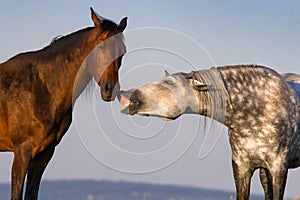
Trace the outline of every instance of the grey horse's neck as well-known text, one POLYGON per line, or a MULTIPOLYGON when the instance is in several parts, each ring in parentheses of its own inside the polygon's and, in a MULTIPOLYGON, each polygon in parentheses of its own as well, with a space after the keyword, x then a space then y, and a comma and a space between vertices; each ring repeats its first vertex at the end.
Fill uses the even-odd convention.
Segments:
POLYGON ((205 115, 224 124, 226 116, 227 98, 228 95, 225 86, 223 79, 218 69, 213 67, 212 69, 206 70, 195 71, 191 73, 192 78, 208 85, 208 91, 201 94, 200 93, 200 97, 199 101, 204 102, 204 106, 200 104, 200 113, 202 112, 201 109, 205 106, 207 111, 205 115))

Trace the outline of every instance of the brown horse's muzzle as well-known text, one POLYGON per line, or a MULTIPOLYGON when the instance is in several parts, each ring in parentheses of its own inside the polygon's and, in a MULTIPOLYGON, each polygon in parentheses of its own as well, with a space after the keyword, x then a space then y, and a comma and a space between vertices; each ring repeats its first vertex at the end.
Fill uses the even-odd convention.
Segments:
POLYGON ((101 88, 101 96, 103 100, 108 102, 111 101, 115 100, 116 97, 120 89, 120 85, 119 82, 117 82, 114 84, 110 82, 108 82, 104 83, 100 88, 101 88))

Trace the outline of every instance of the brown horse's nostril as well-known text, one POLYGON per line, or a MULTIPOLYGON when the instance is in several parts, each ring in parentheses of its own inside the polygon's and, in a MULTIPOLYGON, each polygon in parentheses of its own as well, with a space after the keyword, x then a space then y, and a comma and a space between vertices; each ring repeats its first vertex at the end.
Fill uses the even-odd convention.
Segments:
POLYGON ((106 83, 104 88, 105 90, 105 91, 109 92, 113 89, 112 88, 110 83, 106 83))
POLYGON ((113 101, 117 95, 120 89, 120 86, 118 82, 117 83, 111 82, 105 82, 107 83, 103 83, 101 87, 100 85, 101 91, 101 95, 103 100, 106 101, 113 101))

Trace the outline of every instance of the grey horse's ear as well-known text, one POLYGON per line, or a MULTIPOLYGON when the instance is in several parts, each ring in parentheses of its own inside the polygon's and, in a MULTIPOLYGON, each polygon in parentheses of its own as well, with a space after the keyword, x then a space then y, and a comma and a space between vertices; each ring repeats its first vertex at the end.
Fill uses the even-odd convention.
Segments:
POLYGON ((195 90, 202 91, 208 91, 209 87, 209 86, 199 81, 193 79, 189 79, 190 84, 195 90))
POLYGON ((169 72, 166 70, 165 71, 165 77, 166 77, 170 76, 169 72))

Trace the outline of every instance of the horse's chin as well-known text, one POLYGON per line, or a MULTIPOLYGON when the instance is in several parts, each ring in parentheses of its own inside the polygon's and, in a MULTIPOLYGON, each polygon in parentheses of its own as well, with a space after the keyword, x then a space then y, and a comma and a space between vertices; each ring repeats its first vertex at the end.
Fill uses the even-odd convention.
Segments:
POLYGON ((137 112, 136 114, 140 115, 140 116, 155 117, 156 117, 162 120, 167 121, 172 121, 178 118, 180 116, 172 117, 166 116, 155 114, 153 114, 145 112, 137 112))
POLYGON ((121 111, 121 113, 129 115, 134 115, 136 114, 141 116, 152 117, 156 117, 162 120, 167 121, 171 121, 177 119, 179 116, 174 117, 164 116, 163 115, 153 114, 150 112, 139 110, 134 110, 130 108, 130 104, 126 105, 125 105, 121 111))
POLYGON ((105 94, 101 93, 101 97, 103 101, 108 102, 114 101, 116 97, 116 95, 105 94))
POLYGON ((102 100, 106 102, 109 102, 114 101, 114 98, 108 97, 102 97, 102 100))
POLYGON ((147 112, 141 111, 135 110, 137 111, 133 111, 130 109, 130 105, 128 105, 122 108, 121 113, 129 115, 134 115, 136 114, 141 116, 152 117, 156 117, 162 120, 166 121, 170 121, 174 120, 179 116, 175 117, 170 117, 154 114, 149 113, 147 112))

